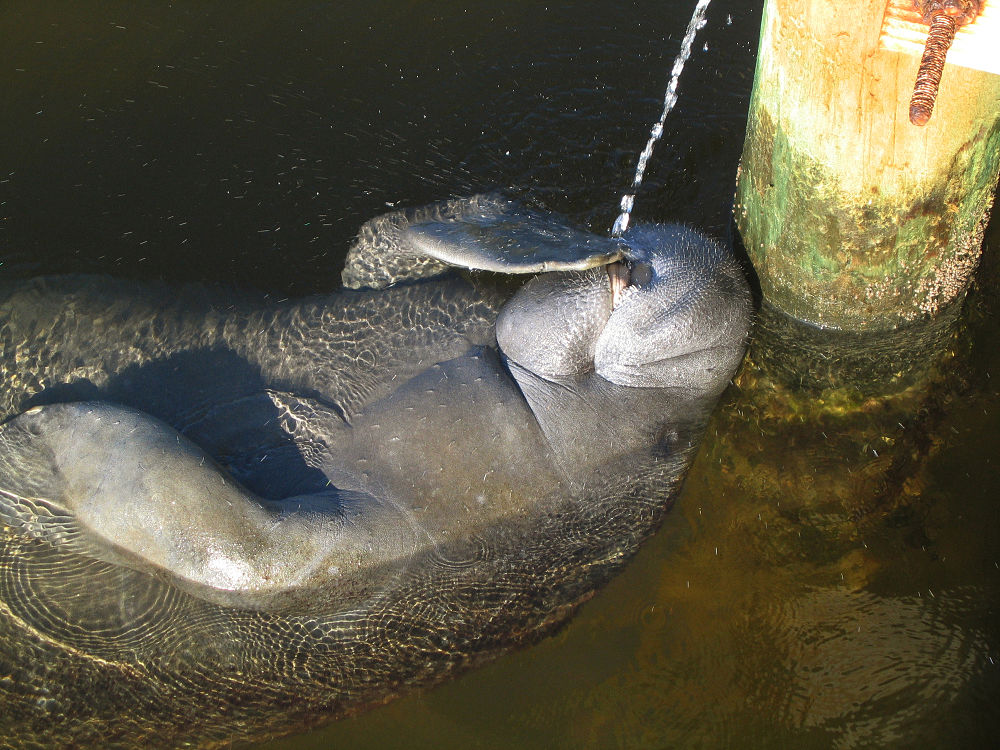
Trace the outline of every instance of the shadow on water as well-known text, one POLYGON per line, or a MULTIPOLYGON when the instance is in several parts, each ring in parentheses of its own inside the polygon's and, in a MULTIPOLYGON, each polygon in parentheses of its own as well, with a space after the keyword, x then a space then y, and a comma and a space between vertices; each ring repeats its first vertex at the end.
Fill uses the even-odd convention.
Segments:
POLYGON ((232 351, 204 349, 177 353, 163 359, 128 366, 99 388, 86 378, 66 384, 54 384, 27 399, 23 408, 75 401, 105 401, 140 410, 171 425, 214 458, 246 488, 266 499, 276 500, 319 492, 329 485, 327 477, 318 469, 305 463, 301 452, 280 424, 281 413, 266 392, 266 385, 257 368, 232 351), (251 443, 247 438, 248 433, 254 436, 251 443))

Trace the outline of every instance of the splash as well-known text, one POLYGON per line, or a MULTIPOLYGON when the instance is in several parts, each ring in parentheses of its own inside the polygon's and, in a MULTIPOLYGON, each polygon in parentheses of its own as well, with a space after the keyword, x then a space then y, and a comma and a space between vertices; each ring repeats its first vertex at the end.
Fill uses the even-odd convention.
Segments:
POLYGON ((615 221, 611 233, 611 237, 621 237, 628 227, 637 191, 641 185, 647 164, 652 154, 655 144, 662 136, 665 119, 676 104, 679 78, 686 62, 690 57, 694 40, 697 32, 706 25, 705 15, 711 0, 699 0, 688 25, 678 54, 675 59, 665 95, 663 109, 659 119, 653 126, 647 143, 638 160, 634 177, 628 192, 623 195, 620 202, 621 212, 615 221))

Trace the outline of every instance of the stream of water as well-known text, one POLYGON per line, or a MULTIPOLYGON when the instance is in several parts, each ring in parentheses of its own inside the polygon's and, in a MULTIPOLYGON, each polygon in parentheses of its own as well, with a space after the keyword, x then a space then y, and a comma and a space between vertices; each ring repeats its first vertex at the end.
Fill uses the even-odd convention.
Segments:
POLYGON ((652 155, 656 143, 662 136, 666 118, 677 102, 679 81, 685 65, 691 54, 693 42, 697 33, 706 23, 705 16, 711 0, 699 0, 689 22, 681 44, 681 49, 674 61, 664 98, 663 109, 657 122, 652 126, 649 138, 637 161, 634 175, 629 191, 622 196, 620 203, 621 212, 614 222, 611 232, 612 237, 621 237, 628 227, 636 196, 641 186, 647 165, 652 155))

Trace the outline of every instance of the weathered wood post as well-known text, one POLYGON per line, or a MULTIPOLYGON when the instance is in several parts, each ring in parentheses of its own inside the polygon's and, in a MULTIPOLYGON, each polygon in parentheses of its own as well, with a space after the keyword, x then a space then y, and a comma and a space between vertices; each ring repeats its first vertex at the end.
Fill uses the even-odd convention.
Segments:
MULTIPOLYGON (((850 331, 883 331, 935 314, 963 296, 976 267, 1000 169, 1000 74, 955 65, 964 56, 950 52, 933 116, 923 128, 912 125, 907 114, 920 55, 890 50, 880 44, 886 0, 766 0, 746 140, 738 176, 736 221, 768 302, 791 317, 821 326, 850 331)), ((984 59, 1000 67, 1000 35, 995 36, 984 59)), ((984 18, 1000 16, 1000 0, 985 0, 984 18)), ((962 39, 957 37, 953 50, 960 50, 962 39)))

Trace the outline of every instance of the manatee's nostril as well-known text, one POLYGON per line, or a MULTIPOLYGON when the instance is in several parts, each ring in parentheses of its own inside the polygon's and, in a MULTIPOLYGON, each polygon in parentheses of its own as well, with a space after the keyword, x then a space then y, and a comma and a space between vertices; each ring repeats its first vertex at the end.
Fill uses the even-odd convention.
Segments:
POLYGON ((611 289, 612 297, 612 310, 616 307, 625 288, 629 286, 631 277, 631 272, 630 265, 625 261, 618 261, 610 264, 606 267, 611 289))
POLYGON ((631 268, 630 281, 630 285, 637 286, 643 286, 647 284, 652 280, 653 274, 652 264, 647 263, 634 263, 631 268))

